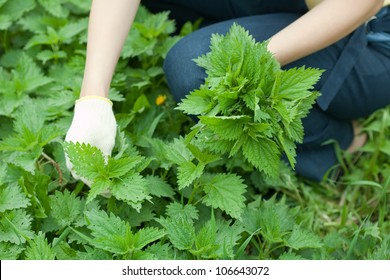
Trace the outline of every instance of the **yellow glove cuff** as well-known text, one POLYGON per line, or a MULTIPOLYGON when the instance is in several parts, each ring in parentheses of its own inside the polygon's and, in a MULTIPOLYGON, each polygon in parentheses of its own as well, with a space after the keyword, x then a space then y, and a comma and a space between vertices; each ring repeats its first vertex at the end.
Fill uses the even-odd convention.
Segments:
POLYGON ((90 95, 92 96, 85 96, 77 100, 76 99, 76 104, 83 101, 93 99, 99 99, 104 101, 110 104, 111 105, 113 105, 112 101, 110 99, 100 96, 96 96, 90 95))

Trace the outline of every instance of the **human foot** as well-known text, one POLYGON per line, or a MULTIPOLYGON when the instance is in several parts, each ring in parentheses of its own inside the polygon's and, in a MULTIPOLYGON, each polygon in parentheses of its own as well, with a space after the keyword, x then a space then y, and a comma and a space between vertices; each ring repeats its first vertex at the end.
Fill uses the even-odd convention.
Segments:
POLYGON ((347 150, 347 152, 351 153, 351 154, 356 152, 357 151, 366 143, 367 139, 367 134, 362 132, 362 125, 357 122, 357 121, 352 121, 354 133, 354 138, 351 144, 347 150))

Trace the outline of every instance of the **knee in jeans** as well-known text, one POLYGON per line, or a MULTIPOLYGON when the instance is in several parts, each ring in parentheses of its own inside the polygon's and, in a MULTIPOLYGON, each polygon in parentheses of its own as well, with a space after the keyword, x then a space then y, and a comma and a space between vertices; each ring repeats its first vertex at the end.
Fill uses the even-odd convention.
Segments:
POLYGON ((193 47, 189 46, 192 42, 186 38, 184 38, 171 48, 166 57, 163 66, 167 82, 171 92, 176 101, 179 101, 192 91, 197 88, 204 82, 205 74, 204 70, 198 66, 196 64, 193 59, 199 56, 193 47))

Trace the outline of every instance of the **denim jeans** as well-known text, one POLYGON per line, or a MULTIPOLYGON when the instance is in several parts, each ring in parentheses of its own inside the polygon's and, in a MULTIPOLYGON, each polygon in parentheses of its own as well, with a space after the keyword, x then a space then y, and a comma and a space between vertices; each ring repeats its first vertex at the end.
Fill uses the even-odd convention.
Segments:
MULTIPOLYGON (((330 140, 335 140, 342 149, 348 148, 353 139, 352 120, 366 117, 378 109, 390 104, 390 92, 388 88, 390 77, 390 58, 368 45, 362 25, 355 32, 324 49, 284 66, 285 69, 302 66, 318 68, 325 70, 315 89, 321 91, 322 95, 303 122, 305 134, 303 143, 298 145, 295 170, 297 174, 313 180, 320 181, 328 170, 338 162, 333 144, 323 144, 330 140)), ((186 11, 193 17, 204 17, 206 24, 198 30, 181 39, 169 52, 164 63, 164 69, 169 87, 175 99, 179 101, 191 91, 199 87, 204 81, 206 75, 203 69, 197 66, 193 60, 209 51, 210 38, 213 33, 225 34, 234 22, 246 28, 257 41, 264 41, 303 15, 307 10, 303 1, 283 0, 279 1, 237 0, 224 1, 220 0, 203 0, 195 1, 165 0, 153 1, 149 0, 142 3, 155 12, 164 8, 173 10, 177 9, 181 11, 181 20, 185 19, 186 11), (160 6, 156 9, 152 2, 158 2, 160 6)))

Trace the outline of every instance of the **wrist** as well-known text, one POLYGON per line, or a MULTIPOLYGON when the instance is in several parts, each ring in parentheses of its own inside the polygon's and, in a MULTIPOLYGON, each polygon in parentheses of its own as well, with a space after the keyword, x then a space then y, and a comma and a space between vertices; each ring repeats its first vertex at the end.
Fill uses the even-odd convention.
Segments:
POLYGON ((98 96, 106 98, 108 98, 109 90, 109 85, 100 83, 89 81, 91 79, 84 79, 81 88, 80 94, 80 98, 82 98, 88 96, 98 96))
POLYGON ((84 101, 91 100, 103 101, 107 103, 112 106, 113 104, 111 100, 105 97, 103 97, 99 95, 87 95, 85 96, 80 96, 80 97, 77 101, 76 99, 76 104, 77 104, 84 101))

